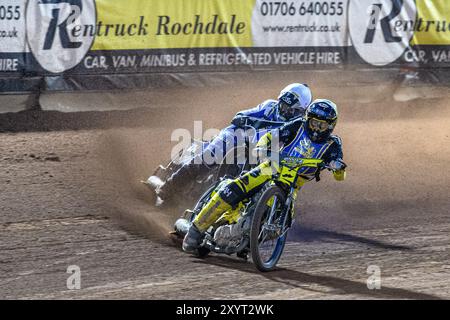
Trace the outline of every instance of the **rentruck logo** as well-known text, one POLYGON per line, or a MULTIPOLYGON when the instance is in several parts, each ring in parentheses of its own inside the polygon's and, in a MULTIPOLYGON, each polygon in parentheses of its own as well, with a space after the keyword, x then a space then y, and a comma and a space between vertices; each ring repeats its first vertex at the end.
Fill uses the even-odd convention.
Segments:
POLYGON ((96 12, 94 0, 35 0, 28 1, 27 12, 27 32, 28 44, 34 56, 42 67, 48 71, 55 73, 61 73, 76 66, 83 58, 89 50, 94 40, 96 32, 96 12))
POLYGON ((411 39, 414 33, 413 27, 416 23, 416 18, 417 12, 416 5, 414 0, 373 0, 367 1, 355 0, 351 0, 349 7, 349 25, 350 35, 355 49, 362 59, 373 65, 381 66, 389 64, 400 58, 408 47, 411 39))

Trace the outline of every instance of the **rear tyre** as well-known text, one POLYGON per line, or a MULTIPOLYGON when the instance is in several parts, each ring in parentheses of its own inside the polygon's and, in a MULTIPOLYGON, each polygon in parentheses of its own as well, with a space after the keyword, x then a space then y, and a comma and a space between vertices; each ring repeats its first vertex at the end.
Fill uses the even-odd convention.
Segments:
POLYGON ((199 258, 203 258, 207 256, 210 252, 211 251, 207 248, 201 247, 197 249, 195 253, 194 251, 194 255, 199 258))
POLYGON ((257 203, 254 211, 250 233, 250 250, 253 262, 258 270, 265 272, 273 270, 280 258, 283 251, 286 240, 286 234, 282 235, 275 235, 275 233, 267 229, 268 225, 267 224, 268 218, 272 209, 271 205, 275 198, 277 202, 274 211, 274 219, 271 224, 283 225, 283 219, 287 219, 289 213, 283 213, 284 210, 285 198, 284 192, 276 185, 272 185, 263 191, 257 203), (272 245, 269 250, 265 250, 264 245, 268 245, 272 245))

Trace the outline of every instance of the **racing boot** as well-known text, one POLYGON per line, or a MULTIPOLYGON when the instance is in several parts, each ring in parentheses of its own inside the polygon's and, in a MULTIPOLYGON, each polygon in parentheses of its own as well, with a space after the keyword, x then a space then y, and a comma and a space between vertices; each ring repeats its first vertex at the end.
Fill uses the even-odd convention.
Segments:
POLYGON ((158 193, 160 188, 161 188, 164 183, 158 176, 154 175, 152 176, 151 176, 145 181, 141 181, 143 184, 147 186, 151 189, 158 193))
POLYGON ((204 234, 200 231, 199 231, 195 224, 192 224, 188 231, 183 240, 182 248, 184 252, 191 253, 195 252, 199 247, 201 243, 203 235, 204 234))

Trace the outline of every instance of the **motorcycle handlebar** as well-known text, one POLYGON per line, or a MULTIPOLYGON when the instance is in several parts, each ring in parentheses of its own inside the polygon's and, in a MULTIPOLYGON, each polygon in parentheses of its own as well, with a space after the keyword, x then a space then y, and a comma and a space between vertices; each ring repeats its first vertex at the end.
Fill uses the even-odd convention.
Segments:
POLYGON ((284 122, 267 120, 263 120, 258 118, 246 116, 243 117, 246 117, 246 121, 244 125, 244 127, 250 127, 255 129, 255 130, 259 127, 264 126, 268 127, 269 126, 280 126, 284 124, 284 122))
MULTIPOLYGON (((266 154, 268 159, 272 160, 277 159, 279 163, 280 162, 286 157, 281 156, 279 152, 275 151, 272 151, 265 148, 255 148, 254 150, 258 153, 265 151, 266 154)), ((321 171, 325 169, 332 171, 336 170, 336 168, 335 168, 329 164, 324 164, 323 160, 315 159, 304 159, 307 160, 317 160, 321 161, 321 162, 317 164, 317 168, 321 171)), ((348 166, 342 161, 339 161, 343 164, 342 169, 344 169, 348 166)), ((300 168, 303 165, 299 165, 300 168)))

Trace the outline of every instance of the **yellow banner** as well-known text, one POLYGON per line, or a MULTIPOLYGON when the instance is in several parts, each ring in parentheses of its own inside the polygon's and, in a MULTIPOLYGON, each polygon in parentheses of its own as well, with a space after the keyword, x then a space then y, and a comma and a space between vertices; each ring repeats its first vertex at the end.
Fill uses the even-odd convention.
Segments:
POLYGON ((251 17, 253 8, 256 0, 144 0, 97 0, 97 35, 92 50, 115 50, 189 48, 222 47, 252 47, 251 17))
POLYGON ((411 42, 412 45, 450 45, 450 0, 416 0, 417 10, 418 10, 416 23, 414 28, 415 32, 411 42))

